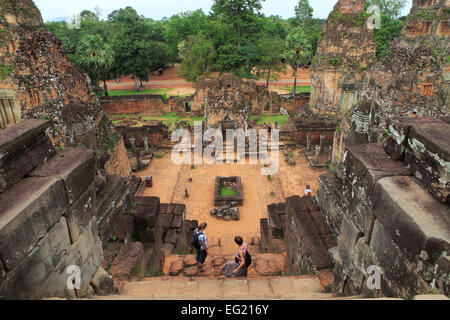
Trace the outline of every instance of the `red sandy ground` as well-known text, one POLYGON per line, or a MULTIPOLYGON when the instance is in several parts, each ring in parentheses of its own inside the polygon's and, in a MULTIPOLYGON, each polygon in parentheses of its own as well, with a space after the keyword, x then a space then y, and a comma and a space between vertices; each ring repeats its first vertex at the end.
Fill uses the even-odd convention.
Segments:
MULTIPOLYGON (((160 76, 149 74, 149 81, 143 83, 144 85, 143 89, 174 89, 168 93, 170 94, 183 95, 195 93, 195 84, 188 82, 177 75, 178 69, 178 64, 165 70, 162 76, 160 76)), ((280 79, 277 81, 272 81, 269 88, 271 91, 275 91, 282 94, 287 93, 287 91, 281 88, 288 86, 293 88, 294 80, 292 68, 288 67, 285 73, 281 75, 280 79)), ((134 80, 128 76, 126 77, 121 77, 121 83, 116 83, 114 78, 106 82, 109 90, 134 90, 134 80)), ((311 85, 309 69, 298 69, 297 85, 302 86, 307 86, 311 85)), ((266 80, 257 80, 257 84, 265 84, 266 80)), ((212 76, 219 76, 215 72, 212 76)))

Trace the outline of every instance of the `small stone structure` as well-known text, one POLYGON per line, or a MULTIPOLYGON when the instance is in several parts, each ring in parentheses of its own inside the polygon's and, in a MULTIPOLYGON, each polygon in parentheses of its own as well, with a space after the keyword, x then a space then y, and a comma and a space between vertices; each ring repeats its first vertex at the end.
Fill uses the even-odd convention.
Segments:
POLYGON ((216 177, 215 183, 214 196, 214 205, 218 207, 221 206, 228 205, 232 202, 234 202, 238 205, 243 206, 243 200, 242 183, 240 177, 216 177), (237 195, 233 195, 225 196, 221 195, 221 187, 223 187, 228 183, 233 184, 237 195))

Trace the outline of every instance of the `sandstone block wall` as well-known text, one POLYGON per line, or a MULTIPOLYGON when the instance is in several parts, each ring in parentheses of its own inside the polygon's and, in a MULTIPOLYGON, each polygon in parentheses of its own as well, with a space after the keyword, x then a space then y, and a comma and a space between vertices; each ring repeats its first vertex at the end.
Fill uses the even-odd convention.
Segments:
POLYGON ((319 210, 311 201, 308 197, 301 198, 297 196, 286 198, 286 216, 285 235, 288 259, 289 263, 297 268, 303 268, 313 273, 320 270, 333 268, 333 262, 328 250, 336 246, 336 242, 332 233, 319 210))
POLYGON ((86 295, 91 290, 90 283, 93 276, 101 265, 103 258, 102 243, 98 235, 98 224, 95 218, 95 204, 96 198, 94 184, 95 161, 93 151, 67 148, 54 156, 54 150, 49 140, 42 137, 48 124, 43 121, 28 120, 0 132, 0 139, 3 143, 5 154, 20 159, 27 153, 27 145, 34 150, 46 150, 46 156, 32 158, 33 165, 8 167, 8 162, 1 163, 0 172, 7 172, 20 179, 0 194, 0 264, 2 268, 0 280, 0 295, 7 299, 36 299, 56 296, 73 297, 86 295), (67 267, 73 265, 79 267, 81 272, 81 288, 77 290, 68 290, 67 283, 70 274, 66 273, 67 267), (20 151, 14 148, 18 142, 25 147, 20 151), (34 145, 30 146, 29 141, 33 141, 34 145))
POLYGON ((418 294, 436 293, 449 295, 449 284, 448 254, 450 247, 450 218, 448 204, 443 196, 448 192, 447 173, 445 169, 439 169, 438 164, 448 163, 447 146, 450 131, 445 121, 420 119, 392 119, 388 129, 389 137, 384 147, 378 144, 355 145, 348 147, 344 154, 345 164, 345 177, 338 177, 331 173, 320 177, 321 185, 316 198, 329 223, 334 230, 339 229, 338 254, 334 275, 337 293, 348 295, 362 294, 370 297, 385 296, 409 299, 418 294), (372 265, 377 266, 381 273, 381 290, 370 290, 366 284, 368 277, 367 268, 372 265))

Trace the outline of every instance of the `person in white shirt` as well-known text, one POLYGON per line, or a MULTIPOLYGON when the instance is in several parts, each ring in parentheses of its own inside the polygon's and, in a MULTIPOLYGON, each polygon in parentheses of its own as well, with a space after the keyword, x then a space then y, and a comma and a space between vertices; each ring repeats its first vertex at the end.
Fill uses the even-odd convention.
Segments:
POLYGON ((311 190, 309 185, 307 185, 305 191, 304 190, 305 196, 312 196, 312 190, 311 190))

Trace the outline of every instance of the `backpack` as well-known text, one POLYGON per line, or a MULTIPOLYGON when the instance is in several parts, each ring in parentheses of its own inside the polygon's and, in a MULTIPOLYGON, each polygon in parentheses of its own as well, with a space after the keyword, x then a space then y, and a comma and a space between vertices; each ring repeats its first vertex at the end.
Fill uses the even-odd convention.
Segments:
POLYGON ((197 233, 195 229, 193 235, 191 242, 191 246, 195 248, 197 250, 201 249, 200 248, 200 243, 198 238, 200 234, 201 233, 197 233))
POLYGON ((252 262, 252 258, 249 252, 248 251, 247 249, 245 257, 245 264, 247 269, 251 264, 252 262))

